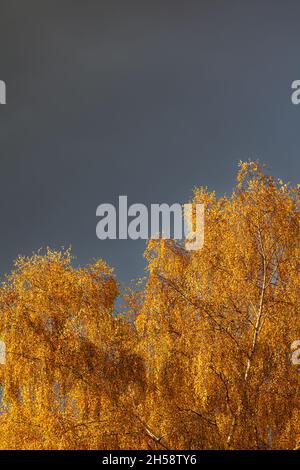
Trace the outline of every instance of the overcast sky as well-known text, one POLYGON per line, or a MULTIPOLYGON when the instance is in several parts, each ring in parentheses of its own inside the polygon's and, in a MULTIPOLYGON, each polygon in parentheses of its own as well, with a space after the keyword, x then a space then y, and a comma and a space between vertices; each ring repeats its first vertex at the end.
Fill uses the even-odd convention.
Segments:
POLYGON ((207 185, 221 194, 231 190, 239 159, 258 158, 267 163, 275 175, 295 183, 299 182, 300 108, 291 104, 291 82, 300 78, 300 1, 253 0, 137 1, 0 0, 0 79, 7 83, 7 105, 0 105, 0 209, 1 219, 0 242, 0 274, 10 271, 17 254, 28 254, 48 245, 55 248, 72 245, 78 263, 85 264, 93 258, 103 258, 114 267, 120 280, 125 282, 142 274, 145 264, 143 259, 144 241, 101 241, 96 238, 96 207, 103 202, 117 203, 118 195, 127 194, 130 203, 185 202, 190 196, 194 185, 207 185))

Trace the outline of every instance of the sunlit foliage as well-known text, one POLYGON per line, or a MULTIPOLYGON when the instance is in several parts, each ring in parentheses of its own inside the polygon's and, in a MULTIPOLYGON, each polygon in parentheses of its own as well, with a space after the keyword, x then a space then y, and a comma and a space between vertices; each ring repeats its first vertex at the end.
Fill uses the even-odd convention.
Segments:
POLYGON ((231 196, 218 198, 206 189, 196 188, 191 202, 205 204, 205 244, 200 251, 188 251, 178 242, 163 240, 150 240, 145 255, 148 261, 148 278, 145 286, 141 283, 124 294, 125 305, 118 314, 115 308, 118 286, 111 269, 101 260, 85 268, 73 268, 70 251, 49 252, 17 260, 15 268, 0 290, 0 338, 6 344, 6 364, 0 365, 2 388, 0 447, 18 449, 124 449, 128 448, 169 449, 294 449, 300 445, 300 368, 291 364, 291 343, 300 337, 300 233, 299 190, 267 175, 256 162, 240 163, 236 186, 231 196))

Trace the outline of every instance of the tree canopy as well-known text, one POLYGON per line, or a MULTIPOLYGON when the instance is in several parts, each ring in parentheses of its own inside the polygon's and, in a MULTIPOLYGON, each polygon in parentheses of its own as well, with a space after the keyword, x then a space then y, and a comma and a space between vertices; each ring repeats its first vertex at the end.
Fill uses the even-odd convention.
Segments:
POLYGON ((5 363, 0 365, 0 378, 2 386, 0 448, 30 449, 294 449, 300 445, 300 369, 291 363, 291 344, 300 338, 300 190, 268 175, 257 162, 241 163, 232 195, 220 197, 204 188, 195 188, 191 203, 203 203, 205 208, 205 232, 203 249, 191 252, 173 240, 150 240, 145 253, 149 265, 146 285, 139 283, 124 294, 124 306, 118 314, 115 307, 120 288, 111 268, 102 260, 83 268, 73 268, 71 251, 53 251, 17 259, 14 269, 0 288, 0 338, 5 345, 5 363))

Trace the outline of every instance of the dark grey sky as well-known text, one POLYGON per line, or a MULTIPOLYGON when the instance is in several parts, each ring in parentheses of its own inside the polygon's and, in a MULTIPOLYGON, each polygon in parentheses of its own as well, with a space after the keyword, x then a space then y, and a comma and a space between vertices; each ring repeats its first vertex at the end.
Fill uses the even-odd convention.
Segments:
POLYGON ((99 241, 95 234, 97 205, 103 202, 117 203, 118 194, 128 194, 129 203, 186 202, 194 185, 206 185, 220 193, 230 191, 239 159, 258 158, 267 163, 275 175, 294 182, 299 182, 300 108, 290 103, 290 82, 300 78, 300 3, 296 0, 227 0, 137 1, 122 0, 66 1, 0 0, 0 78, 7 82, 7 106, 0 106, 0 209, 1 219, 0 242, 0 273, 8 272, 17 254, 29 254, 41 247, 72 246, 79 263, 85 263, 95 257, 101 257, 114 267, 121 282, 143 274, 143 241, 99 241))

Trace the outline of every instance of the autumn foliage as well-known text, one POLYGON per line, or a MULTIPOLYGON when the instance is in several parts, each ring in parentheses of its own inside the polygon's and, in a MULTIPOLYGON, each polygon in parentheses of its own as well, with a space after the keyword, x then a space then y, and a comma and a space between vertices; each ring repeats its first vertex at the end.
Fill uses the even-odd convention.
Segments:
POLYGON ((0 424, 0 449, 296 449, 300 444, 300 368, 291 364, 291 343, 300 337, 300 190, 268 176, 256 162, 240 163, 236 186, 230 197, 219 197, 203 188, 194 189, 193 203, 205 203, 205 246, 200 251, 186 251, 183 244, 168 240, 150 240, 145 253, 148 264, 147 282, 126 290, 121 311, 116 312, 116 299, 119 294, 119 287, 111 269, 101 260, 84 268, 73 268, 70 251, 49 252, 17 260, 14 270, 2 285, 0 292, 0 335, 6 346, 6 364, 0 366, 2 389, 0 424))

